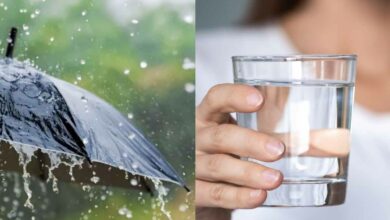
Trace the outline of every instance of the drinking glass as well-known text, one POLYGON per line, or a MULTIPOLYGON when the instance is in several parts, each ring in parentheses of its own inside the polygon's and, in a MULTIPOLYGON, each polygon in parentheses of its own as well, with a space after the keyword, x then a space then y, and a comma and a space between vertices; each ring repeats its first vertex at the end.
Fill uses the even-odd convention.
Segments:
POLYGON ((269 192, 264 206, 318 206, 339 205, 345 202, 348 167, 348 160, 350 149, 351 114, 353 105, 356 62, 356 55, 292 55, 290 56, 233 56, 234 81, 238 84, 245 84, 256 88, 264 96, 264 101, 260 110, 252 113, 237 113, 237 121, 240 126, 248 128, 270 135, 279 139, 285 144, 286 150, 281 160, 269 163, 258 161, 249 157, 243 159, 264 165, 281 171, 285 177, 281 186, 269 192))

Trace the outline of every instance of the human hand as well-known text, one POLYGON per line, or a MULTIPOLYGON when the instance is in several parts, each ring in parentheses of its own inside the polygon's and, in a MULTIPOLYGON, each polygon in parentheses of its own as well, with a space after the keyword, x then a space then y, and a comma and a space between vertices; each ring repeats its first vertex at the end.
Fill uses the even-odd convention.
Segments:
POLYGON ((250 129, 240 127, 236 125, 234 120, 230 115, 231 112, 257 112, 261 107, 263 102, 263 98, 259 91, 250 86, 244 85, 223 84, 212 87, 200 105, 196 108, 196 205, 198 209, 203 208, 214 208, 219 210, 224 209, 252 208, 257 207, 265 201, 267 195, 267 191, 276 188, 282 183, 283 177, 280 172, 252 162, 240 160, 239 157, 250 157, 260 161, 270 162, 280 159, 283 155, 285 150, 285 146, 279 139, 250 129))

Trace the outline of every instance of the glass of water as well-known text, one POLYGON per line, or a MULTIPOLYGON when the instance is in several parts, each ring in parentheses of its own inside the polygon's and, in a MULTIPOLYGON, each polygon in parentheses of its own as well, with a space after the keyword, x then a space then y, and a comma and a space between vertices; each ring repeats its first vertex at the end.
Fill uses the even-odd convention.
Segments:
POLYGON ((264 101, 260 110, 253 113, 237 113, 237 121, 240 126, 252 129, 279 138, 286 146, 285 154, 281 160, 269 163, 257 161, 249 157, 244 159, 282 171, 285 179, 280 187, 269 192, 264 206, 324 206, 341 204, 345 202, 350 145, 351 114, 354 96, 354 89, 356 62, 356 55, 292 55, 290 56, 233 56, 233 63, 235 83, 249 85, 259 90, 264 97, 264 101))

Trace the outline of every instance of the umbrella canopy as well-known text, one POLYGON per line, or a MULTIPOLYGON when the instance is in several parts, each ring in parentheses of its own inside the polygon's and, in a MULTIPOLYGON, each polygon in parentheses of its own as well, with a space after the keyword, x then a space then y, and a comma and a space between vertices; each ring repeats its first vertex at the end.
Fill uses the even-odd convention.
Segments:
MULTIPOLYGON (((103 173, 108 168, 113 167, 118 170, 123 170, 131 175, 158 179, 173 182, 185 187, 184 182, 153 144, 146 139, 143 134, 130 123, 127 118, 106 102, 87 91, 74 85, 47 75, 35 68, 27 62, 20 62, 11 58, 14 40, 11 40, 7 52, 8 58, 0 60, 0 139, 7 141, 1 143, 9 152, 9 158, 12 153, 7 143, 21 143, 22 145, 38 147, 44 152, 56 152, 84 157, 88 161, 82 166, 87 167, 89 162, 91 169, 100 170, 103 185, 115 180, 110 175, 103 173), (104 176, 109 176, 105 182, 104 176)), ((79 174, 81 179, 86 175, 79 174)), ((41 154, 41 159, 39 163, 43 162, 41 154)))

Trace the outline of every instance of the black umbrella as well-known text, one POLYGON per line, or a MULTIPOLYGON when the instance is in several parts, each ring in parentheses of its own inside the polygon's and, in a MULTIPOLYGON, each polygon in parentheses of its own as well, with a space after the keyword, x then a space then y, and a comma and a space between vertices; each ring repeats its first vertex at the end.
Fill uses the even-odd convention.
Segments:
MULTIPOLYGON (((20 162, 26 162, 26 158, 22 159, 20 154, 27 148, 38 149, 32 152, 27 150, 33 156, 29 162, 28 171, 43 178, 49 178, 52 173, 60 180, 129 187, 136 187, 140 189, 151 189, 151 179, 156 179, 173 182, 182 186, 188 190, 183 181, 159 151, 125 117, 110 105, 96 96, 74 85, 47 75, 26 62, 20 62, 12 58, 17 31, 14 27, 11 31, 5 59, 0 60, 0 141, 1 150, 0 159, 8 163, 0 163, 0 168, 10 170, 22 170, 18 163, 18 156, 20 162), (87 160, 78 160, 81 168, 75 169, 74 174, 67 172, 73 166, 64 166, 59 163, 54 163, 51 156, 54 152, 60 154, 65 164, 70 164, 69 154, 73 157, 85 158, 87 160), (55 164, 55 169, 51 168, 55 164)), ((23 168, 27 170, 27 165, 23 168)))

